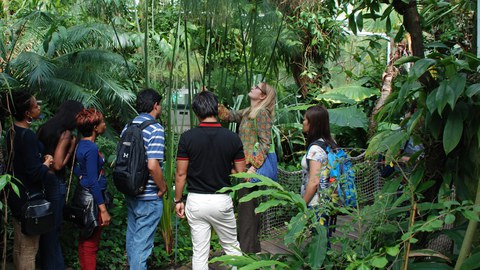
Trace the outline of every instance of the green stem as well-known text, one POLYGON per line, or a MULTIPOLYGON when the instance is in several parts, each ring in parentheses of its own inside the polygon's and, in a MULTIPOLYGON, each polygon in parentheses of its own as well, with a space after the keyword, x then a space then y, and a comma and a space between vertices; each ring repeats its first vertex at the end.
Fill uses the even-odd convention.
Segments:
MULTIPOLYGON (((460 270, 462 265, 467 257, 470 255, 472 244, 474 237, 478 224, 478 222, 474 220, 470 220, 466 231, 457 261, 454 269, 456 270, 460 270)), ((480 205, 480 179, 479 177, 479 181, 477 184, 477 188, 476 197, 474 205, 480 205)))
MULTIPOLYGON (((173 187, 175 164, 174 132, 171 115, 172 113, 172 99, 173 79, 174 61, 177 48, 178 35, 180 24, 180 15, 178 18, 173 49, 170 66, 169 83, 169 88, 167 94, 167 121, 166 130, 167 134, 166 139, 166 155, 165 172, 164 177, 167 187, 173 187)), ((174 194, 173 188, 169 188, 164 198, 163 202, 164 206, 163 213, 160 223, 162 233, 166 246, 167 252, 170 252, 172 240, 172 223, 173 203, 171 198, 173 198, 174 194)))
MULTIPOLYGON (((248 64, 246 50, 247 42, 245 39, 245 35, 243 34, 241 35, 242 43, 242 51, 244 59, 245 71, 247 85, 249 85, 250 81, 248 71, 248 64)), ((242 10, 239 5, 240 20, 240 27, 241 33, 244 33, 244 29, 242 17, 242 10)))
POLYGON ((145 10, 144 14, 145 18, 144 17, 145 22, 144 43, 144 69, 145 83, 145 87, 149 88, 149 84, 148 65, 148 19, 149 1, 147 0, 145 0, 145 10))
POLYGON ((250 75, 251 81, 247 81, 247 87, 248 87, 254 84, 258 83, 258 77, 254 82, 254 75, 255 77, 254 70, 255 70, 254 66, 256 58, 257 38, 257 31, 258 9, 258 4, 259 3, 255 2, 255 8, 253 12, 252 13, 251 20, 252 28, 250 56, 250 75))
POLYGON ((275 51, 277 47, 278 41, 281 33, 282 27, 283 29, 284 18, 282 17, 281 23, 279 28, 272 52, 271 54, 263 75, 262 81, 265 81, 266 76, 267 78, 267 73, 270 66, 273 58, 274 56, 275 51))
POLYGON ((189 53, 188 36, 187 18, 185 14, 184 24, 185 48, 186 57, 187 77, 187 86, 189 95, 188 96, 188 103, 190 110, 189 117, 190 115, 190 128, 193 128, 193 124, 195 123, 194 115, 192 113, 191 108, 193 93, 191 84, 190 63, 189 53))

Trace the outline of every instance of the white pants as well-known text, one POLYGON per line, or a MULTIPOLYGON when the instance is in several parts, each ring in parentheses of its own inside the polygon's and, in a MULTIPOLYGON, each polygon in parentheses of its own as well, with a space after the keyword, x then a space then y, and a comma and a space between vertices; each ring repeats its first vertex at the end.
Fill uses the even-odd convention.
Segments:
POLYGON ((189 193, 187 199, 185 213, 189 223, 191 230, 193 250, 192 265, 192 270, 208 270, 208 259, 210 248, 211 228, 213 227, 219 238, 222 247, 227 255, 242 255, 237 237, 236 220, 235 220, 233 204, 232 200, 228 194, 207 194, 189 193))

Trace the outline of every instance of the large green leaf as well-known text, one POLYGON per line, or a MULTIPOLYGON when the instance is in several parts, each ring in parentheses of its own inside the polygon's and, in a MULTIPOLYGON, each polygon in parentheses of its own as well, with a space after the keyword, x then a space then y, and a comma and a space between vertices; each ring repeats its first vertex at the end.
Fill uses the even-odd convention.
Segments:
POLYGON ((460 269, 461 270, 480 269, 480 252, 478 252, 471 255, 471 256, 464 261, 460 269))
POLYGON ((328 239, 327 235, 326 228, 318 223, 314 226, 317 232, 313 235, 312 239, 308 246, 308 261, 312 269, 319 269, 322 265, 325 259, 327 251, 327 247, 328 239))
POLYGON ((377 267, 375 268, 380 268, 382 269, 387 265, 388 261, 385 256, 379 257, 381 256, 376 256, 372 258, 372 266, 377 267))
POLYGON ((438 88, 436 88, 429 93, 427 97, 426 102, 427 107, 431 114, 432 114, 437 110, 436 101, 436 97, 438 90, 438 88))
POLYGON ((379 153, 384 153, 387 163, 391 161, 395 156, 397 156, 401 148, 405 143, 409 136, 405 130, 401 129, 399 130, 387 130, 376 135, 372 138, 366 151, 366 156, 374 156, 379 153))
POLYGON ((466 93, 466 95, 471 98, 472 97, 478 93, 479 91, 480 93, 480 83, 478 83, 476 84, 471 85, 467 88, 466 93))
POLYGON ((291 219, 288 225, 288 232, 285 234, 284 239, 284 243, 287 247, 291 244, 295 243, 300 234, 302 234, 305 229, 307 222, 307 217, 305 213, 300 212, 295 216, 291 219))
POLYGON ((465 89, 466 83, 466 75, 463 73, 457 73, 447 82, 454 91, 455 95, 455 102, 452 104, 451 105, 450 103, 452 110, 457 100, 463 93, 465 89))
POLYGON ((449 114, 446 125, 444 129, 443 136, 443 143, 444 149, 446 154, 448 154, 457 146, 460 141, 463 131, 463 120, 461 114, 457 109, 449 114))
POLYGON ((455 96, 454 91, 450 86, 447 81, 442 81, 439 87, 435 98, 436 102, 437 109, 439 113, 440 114, 443 110, 447 104, 447 103, 451 105, 455 103, 455 96))
POLYGON ((266 269, 262 267, 267 267, 267 269, 288 269, 290 268, 288 264, 283 263, 279 261, 273 260, 260 260, 262 261, 257 261, 249 264, 245 266, 238 269, 239 270, 249 270, 266 269))
POLYGON ((409 73, 409 79, 413 81, 414 80, 416 80, 422 76, 428 69, 429 68, 437 62, 433 59, 425 58, 417 61, 411 69, 409 73))
POLYGON ((289 204, 289 202, 282 200, 271 199, 267 201, 260 203, 258 207, 256 208, 255 209, 255 213, 262 213, 273 207, 279 206, 281 205, 285 205, 289 204))
POLYGON ((364 100, 375 95, 379 95, 380 93, 379 89, 374 88, 370 88, 359 86, 360 85, 350 84, 352 85, 348 85, 340 87, 335 88, 327 92, 330 93, 335 93, 344 95, 344 96, 357 102, 363 101, 364 100))
POLYGON ((408 265, 408 269, 411 270, 449 270, 453 269, 452 267, 447 265, 447 264, 442 263, 430 262, 422 262, 418 263, 412 263, 408 265))
POLYGON ((291 106, 286 109, 290 111, 302 110, 306 110, 311 107, 316 105, 314 104, 304 104, 302 105, 291 106))
POLYGON ((355 100, 349 98, 342 94, 338 93, 327 93, 325 94, 319 94, 316 98, 317 100, 321 100, 321 99, 334 103, 338 103, 355 104, 355 100))
POLYGON ((237 266, 242 266, 250 264, 255 262, 256 260, 252 258, 245 256, 236 256, 228 255, 224 255, 222 256, 216 257, 210 260, 211 263, 218 262, 223 262, 230 265, 237 266))
POLYGON ((338 126, 343 127, 361 128, 366 130, 368 125, 368 119, 366 115, 363 111, 358 108, 354 106, 344 107, 329 109, 330 123, 338 126))
POLYGON ((397 66, 400 66, 406 63, 414 62, 420 59, 419 57, 415 56, 404 56, 406 57, 402 57, 396 61, 395 62, 394 64, 397 66))

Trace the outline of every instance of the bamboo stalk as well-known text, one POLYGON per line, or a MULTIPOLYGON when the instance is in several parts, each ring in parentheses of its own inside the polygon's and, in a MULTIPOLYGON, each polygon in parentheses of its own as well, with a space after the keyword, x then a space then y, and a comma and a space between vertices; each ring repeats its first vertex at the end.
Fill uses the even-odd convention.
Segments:
MULTIPOLYGON (((459 256, 455 265, 455 270, 460 270, 462 265, 467 257, 470 255, 472 244, 474 237, 478 224, 478 222, 474 220, 469 220, 468 226, 464 237, 460 251, 459 256)), ((474 205, 480 205, 480 177, 478 182, 477 185, 476 197, 474 205)))
POLYGON ((2 268, 0 269, 5 270, 6 268, 7 246, 7 232, 8 218, 7 193, 4 188, 2 191, 4 204, 4 212, 3 221, 4 219, 3 226, 4 230, 3 231, 3 243, 2 262, 2 268))
MULTIPOLYGON (((170 65, 169 84, 170 86, 167 93, 167 128, 168 136, 166 136, 167 154, 166 152, 167 160, 165 164, 165 172, 164 177, 167 187, 173 187, 174 170, 175 166, 175 158, 173 157, 174 149, 174 132, 171 118, 173 79, 173 74, 174 66, 173 64, 177 49, 177 45, 180 23, 180 15, 178 18, 176 31, 172 55, 172 62, 170 65)), ((169 188, 167 192, 168 196, 163 201, 164 207, 164 211, 160 222, 160 226, 162 230, 162 235, 165 242, 167 252, 171 254, 172 246, 172 233, 171 214, 173 213, 172 200, 174 192, 172 188, 169 188)))
POLYGON ((271 54, 263 75, 263 78, 266 78, 267 74, 273 58, 274 56, 275 51, 277 47, 278 42, 283 26, 284 21, 283 16, 284 16, 283 14, 282 18, 277 35, 272 52, 271 54))
POLYGON ((250 57, 250 70, 251 74, 250 75, 251 81, 247 81, 247 86, 255 83, 258 83, 253 81, 254 77, 254 67, 256 56, 256 51, 257 31, 257 19, 258 11, 257 13, 258 7, 258 3, 259 2, 255 1, 255 7, 254 11, 251 16, 252 26, 251 44, 250 57))
POLYGON ((149 0, 145 0, 145 6, 144 17, 145 22, 144 43, 144 69, 145 83, 145 87, 147 87, 148 88, 150 84, 149 82, 148 67, 148 13, 149 7, 148 9, 149 4, 149 0))
MULTIPOLYGON (((408 263, 410 248, 411 244, 410 243, 410 238, 405 241, 407 241, 406 246, 404 258, 404 270, 408 270, 408 263)), ((411 228, 414 224, 415 216, 417 209, 417 204, 416 201, 413 205, 412 212, 410 216, 410 222, 409 227, 411 228)))
POLYGON ((241 9, 239 5, 240 19, 240 24, 242 43, 242 51, 245 63, 244 62, 245 68, 245 74, 247 83, 250 81, 248 71, 248 63, 246 53, 246 42, 244 32, 244 28, 241 13, 241 9))
MULTIPOLYGON (((192 109, 191 108, 193 93, 191 85, 190 61, 189 55, 188 34, 187 20, 187 16, 185 14, 184 22, 184 26, 185 46, 186 59, 187 75, 187 79, 188 99, 188 104, 190 109, 192 109)), ((193 128, 193 123, 195 122, 194 117, 190 110, 189 117, 190 115, 190 128, 193 128)))

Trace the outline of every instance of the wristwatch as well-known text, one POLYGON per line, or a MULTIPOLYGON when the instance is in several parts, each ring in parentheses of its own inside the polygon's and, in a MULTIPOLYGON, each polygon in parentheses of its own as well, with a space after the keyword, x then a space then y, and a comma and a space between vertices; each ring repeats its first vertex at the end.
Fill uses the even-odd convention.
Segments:
POLYGON ((178 201, 175 200, 175 198, 174 198, 174 202, 175 204, 182 203, 183 203, 183 200, 181 199, 178 201))

